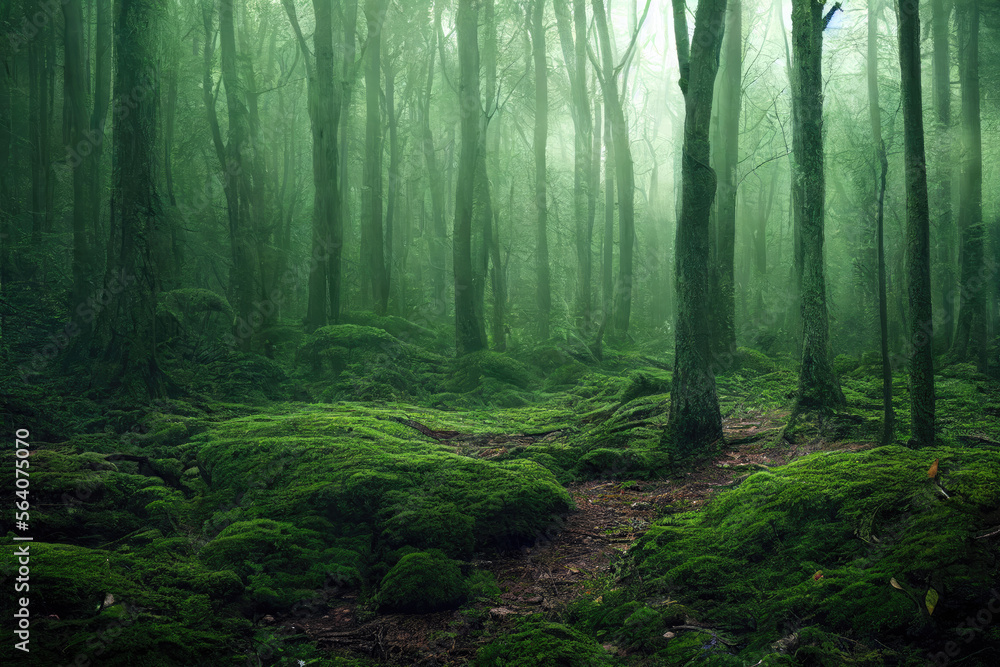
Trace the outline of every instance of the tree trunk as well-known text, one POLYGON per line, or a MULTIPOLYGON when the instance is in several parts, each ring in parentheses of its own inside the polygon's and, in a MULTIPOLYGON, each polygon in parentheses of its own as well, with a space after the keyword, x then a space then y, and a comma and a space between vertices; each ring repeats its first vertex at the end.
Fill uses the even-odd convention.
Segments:
POLYGON ((892 400, 892 371, 888 343, 888 317, 884 239, 884 201, 888 163, 881 127, 881 114, 879 104, 877 44, 878 35, 875 0, 871 0, 868 7, 867 76, 870 120, 875 150, 875 162, 879 167, 880 172, 876 211, 877 284, 883 388, 883 425, 880 441, 881 445, 888 445, 893 441, 894 415, 892 400))
POLYGON ((486 345, 482 337, 483 328, 476 312, 473 281, 472 232, 475 178, 480 126, 480 97, 478 31, 478 0, 459 0, 457 19, 458 52, 460 67, 459 93, 461 133, 461 149, 457 182, 453 242, 453 257, 455 289, 456 346, 458 356, 484 349, 486 345))
POLYGON ((930 276, 929 213, 923 126, 919 43, 920 29, 917 2, 906 2, 898 10, 898 30, 903 118, 906 190, 907 249, 906 253, 909 306, 909 331, 907 355, 910 361, 909 376, 911 411, 911 445, 934 445, 934 426, 933 327, 930 276))
POLYGON ((155 186, 156 112, 158 107, 157 66, 160 52, 157 20, 162 10, 159 0, 116 0, 114 13, 115 99, 132 101, 129 112, 115 115, 114 164, 111 203, 111 223, 105 284, 109 290, 120 289, 104 310, 100 311, 92 355, 101 359, 95 367, 94 379, 97 386, 110 391, 127 401, 143 403, 162 395, 165 383, 157 363, 156 309, 158 278, 153 249, 157 232, 159 206, 155 186))
POLYGON ((979 59, 979 0, 964 0, 957 10, 962 109, 961 113, 964 160, 960 185, 959 225, 961 233, 961 286, 958 299, 959 313, 951 357, 957 361, 966 361, 973 357, 977 359, 980 372, 986 372, 987 347, 985 306, 988 281, 984 282, 986 274, 983 270, 985 236, 982 209, 983 191, 982 139, 980 109, 979 59))
POLYGON ((102 171, 100 167, 111 95, 112 63, 112 12, 110 0, 95 0, 96 8, 93 105, 91 120, 91 136, 94 146, 92 158, 96 170, 90 181, 91 191, 91 232, 94 243, 92 249, 94 266, 100 266, 103 258, 103 250, 99 242, 103 235, 102 214, 102 171))
POLYGON ((70 313, 74 313, 77 305, 84 301, 88 288, 88 282, 92 277, 92 257, 88 241, 88 223, 91 210, 89 199, 92 193, 90 181, 96 172, 91 144, 88 135, 90 120, 86 111, 87 86, 85 69, 83 12, 81 0, 68 0, 62 6, 65 22, 64 38, 65 48, 65 77, 70 126, 70 149, 67 157, 73 176, 73 196, 72 219, 73 243, 72 274, 73 281, 67 304, 70 313))
POLYGON ((445 302, 446 278, 446 225, 445 218, 444 185, 435 150, 433 134, 430 123, 430 105, 433 85, 436 56, 435 50, 437 31, 431 29, 427 78, 420 113, 420 128, 422 149, 427 171, 428 186, 431 198, 431 229, 424 232, 430 236, 429 249, 432 277, 432 300, 435 305, 434 310, 443 314, 446 310, 445 302))
POLYGON ((799 227, 797 242, 800 249, 802 272, 801 297, 802 329, 802 357, 796 410, 831 410, 846 403, 837 378, 829 358, 829 332, 823 254, 825 193, 822 123, 823 119, 822 70, 822 35, 824 26, 823 5, 813 0, 794 0, 792 10, 793 98, 793 146, 798 197, 796 204, 799 227))
POLYGON ((618 89, 611 47, 604 0, 593 0, 594 16, 600 43, 603 72, 599 79, 606 102, 606 122, 610 124, 614 147, 614 160, 618 189, 619 225, 619 273, 614 289, 613 315, 615 332, 621 336, 627 335, 631 313, 633 257, 635 239, 634 222, 634 167, 622 103, 618 89))
POLYGON ((712 355, 729 360, 736 349, 735 310, 735 286, 734 271, 735 251, 739 125, 742 96, 742 41, 741 0, 729 0, 723 41, 718 121, 721 144, 717 149, 719 174, 717 200, 716 233, 717 291, 713 306, 715 313, 715 348, 712 355))
POLYGON ((362 268, 362 290, 370 289, 375 312, 379 315, 386 314, 388 299, 388 278, 385 266, 382 209, 382 135, 380 105, 381 83, 380 85, 382 29, 385 8, 383 0, 365 0, 364 11, 368 32, 365 48, 366 65, 365 70, 366 118, 361 246, 363 259, 362 268))
POLYGON ((548 129, 548 91, 544 15, 544 0, 535 0, 532 12, 531 27, 535 80, 535 119, 533 144, 535 161, 535 203, 537 212, 536 231, 536 281, 539 335, 543 341, 549 338, 551 310, 551 286, 547 231, 546 175, 546 149, 548 129))
POLYGON ((949 21, 951 5, 946 9, 944 0, 931 0, 933 53, 933 99, 937 166, 935 170, 934 187, 936 230, 937 278, 936 282, 940 287, 940 308, 943 314, 940 320, 943 325, 938 332, 945 347, 950 347, 955 326, 956 304, 951 300, 956 286, 956 264, 955 249, 957 245, 952 203, 952 180, 951 85, 951 66, 949 21))
POLYGON ((711 318, 709 310, 710 260, 709 214, 716 191, 716 175, 708 165, 710 154, 709 132, 714 84, 717 69, 727 0, 699 0, 696 15, 696 24, 690 54, 687 50, 687 24, 683 0, 674 0, 675 30, 681 74, 680 86, 685 98, 685 117, 682 168, 682 201, 676 241, 676 281, 678 293, 675 360, 667 436, 679 453, 693 453, 697 447, 714 442, 722 437, 722 425, 711 358, 711 318))
MULTIPOLYGON (((396 213, 398 202, 398 192, 401 179, 400 172, 400 154, 398 136, 398 118, 395 108, 395 66, 391 64, 384 68, 385 84, 385 101, 389 140, 389 155, 388 178, 386 196, 385 233, 385 264, 387 295, 392 284, 392 270, 395 252, 394 247, 395 239, 396 213)), ((405 312, 402 307, 403 299, 403 293, 396 288, 400 298, 395 308, 396 312, 405 312)))

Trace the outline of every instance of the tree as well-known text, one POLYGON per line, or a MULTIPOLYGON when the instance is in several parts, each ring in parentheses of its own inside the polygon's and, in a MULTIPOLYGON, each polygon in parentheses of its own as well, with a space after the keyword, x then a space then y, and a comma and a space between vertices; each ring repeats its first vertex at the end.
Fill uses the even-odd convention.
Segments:
POLYGON ((923 127, 919 42, 920 36, 919 10, 917 1, 903 1, 898 8, 898 32, 904 136, 906 207, 906 254, 909 309, 909 337, 907 353, 909 360, 909 381, 911 412, 911 445, 932 445, 934 441, 934 425, 933 328, 930 275, 929 209, 923 127))
POLYGON ((880 442, 884 445, 890 444, 893 436, 894 422, 894 414, 892 400, 892 372, 888 344, 888 322, 884 230, 884 203, 888 162, 882 134, 879 101, 877 44, 878 32, 876 16, 876 0, 871 0, 868 5, 867 60, 867 77, 869 104, 869 112, 873 141, 875 148, 875 161, 880 171, 876 210, 877 283, 883 387, 883 426, 880 442))
POLYGON ((739 140, 739 123, 742 98, 742 0, 729 0, 723 41, 719 93, 719 134, 720 144, 716 149, 719 178, 717 198, 717 224, 716 259, 717 289, 715 295, 715 354, 727 356, 736 351, 734 259, 736 231, 737 175, 739 140))
MULTIPOLYGON (((601 66, 594 64, 605 102, 605 122, 610 125, 613 147, 613 157, 617 181, 619 220, 619 273, 614 288, 613 318, 615 331, 623 336, 627 333, 630 319, 632 297, 633 257, 635 237, 634 214, 634 166, 622 101, 619 94, 617 79, 618 73, 631 56, 641 21, 636 27, 630 44, 619 65, 615 67, 604 0, 593 0, 593 10, 600 44, 601 66)), ((650 8, 647 1, 646 12, 650 8)))
POLYGON ((987 325, 985 289, 981 273, 984 259, 985 231, 982 208, 983 194, 982 136, 980 112, 979 37, 980 12, 978 0, 965 0, 957 7, 957 17, 959 41, 959 67, 962 108, 961 113, 963 154, 964 158, 960 186, 959 226, 961 233, 961 284, 958 320, 950 356, 957 361, 966 361, 975 355, 980 372, 986 373, 987 359, 987 325))
POLYGON ((932 22, 933 107, 934 111, 936 149, 934 153, 937 160, 933 198, 936 209, 935 213, 937 238, 935 244, 936 249, 941 299, 940 307, 944 312, 943 320, 946 324, 939 332, 945 344, 950 345, 954 328, 955 305, 949 298, 955 288, 955 250, 956 244, 952 202, 952 184, 951 83, 951 64, 949 20, 951 13, 951 2, 947 8, 944 0, 931 0, 932 22))
POLYGON ((546 175, 546 148, 548 129, 548 90, 544 14, 545 0, 535 0, 532 8, 531 28, 535 81, 535 119, 533 144, 535 161, 535 204, 537 213, 536 232, 536 281, 539 335, 543 340, 548 338, 551 312, 551 287, 547 230, 546 175))
POLYGON ((335 323, 339 321, 341 290, 341 263, 343 232, 337 173, 338 160, 337 135, 341 104, 340 89, 335 80, 332 16, 332 0, 313 0, 316 25, 313 40, 315 51, 315 62, 310 65, 310 53, 299 25, 292 0, 282 0, 306 64, 308 83, 308 104, 313 144, 312 148, 314 193, 311 248, 314 263, 309 274, 306 328, 309 332, 326 323, 326 291, 329 286, 330 320, 335 323))
POLYGON ((825 195, 823 132, 822 36, 824 28, 839 4, 824 17, 823 4, 814 0, 792 0, 792 74, 794 178, 799 182, 793 190, 798 217, 797 241, 801 254, 802 278, 800 295, 802 320, 802 355, 796 411, 813 410, 825 411, 844 405, 846 401, 829 358, 829 331, 823 254, 825 195))
POLYGON ((370 289, 376 314, 382 315, 386 313, 389 293, 388 276, 385 265, 382 208, 382 125, 380 109, 381 83, 380 85, 382 28, 386 6, 384 0, 365 0, 364 11, 368 32, 365 48, 365 79, 366 117, 363 196, 362 205, 362 231, 361 235, 363 290, 370 289))
POLYGON ((566 0, 553 0, 563 57, 570 80, 574 129, 574 175, 573 188, 575 244, 577 265, 576 305, 575 310, 578 327, 585 336, 589 335, 592 326, 593 308, 592 282, 593 262, 592 249, 593 233, 596 211, 596 189, 591 187, 593 154, 593 123, 587 85, 587 25, 585 0, 573 0, 573 11, 571 17, 566 0))
POLYGON ((459 356, 486 348, 480 316, 475 306, 475 292, 473 283, 472 232, 475 178, 479 140, 481 104, 480 97, 478 32, 478 0, 459 0, 457 19, 458 54, 460 67, 459 98, 461 141, 456 197, 453 242, 453 256, 455 291, 456 345, 459 356))
POLYGON ((710 357, 711 319, 709 311, 710 257, 709 217, 718 179, 709 165, 710 147, 709 132, 714 84, 718 65, 727 0, 699 0, 693 39, 689 48, 684 0, 674 0, 675 32, 681 76, 679 83, 685 99, 685 115, 682 163, 682 200, 677 229, 675 269, 678 299, 674 369, 668 435, 682 451, 713 442, 722 437, 722 421, 710 357))
POLYGON ((162 396, 166 386, 157 358, 156 310, 158 289, 158 274, 153 250, 160 220, 160 208, 156 187, 156 137, 157 133, 159 32, 157 20, 162 10, 159 0, 116 0, 114 9, 115 99, 130 102, 129 113, 116 114, 114 120, 114 152, 111 203, 111 220, 105 285, 121 287, 118 293, 100 313, 92 347, 92 356, 102 361, 95 366, 94 381, 96 386, 113 392, 126 400, 143 403, 162 396))

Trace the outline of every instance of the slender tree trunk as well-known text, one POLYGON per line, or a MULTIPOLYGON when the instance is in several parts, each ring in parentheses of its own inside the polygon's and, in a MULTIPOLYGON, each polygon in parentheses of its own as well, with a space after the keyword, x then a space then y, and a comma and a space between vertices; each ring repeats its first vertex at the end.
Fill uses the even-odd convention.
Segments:
POLYGON ((945 0, 931 0, 933 53, 933 99, 937 166, 935 171, 933 200, 935 204, 936 235, 935 244, 937 258, 938 278, 935 282, 940 285, 940 308, 943 313, 938 333, 945 347, 950 347, 955 326, 956 305, 951 298, 956 286, 956 266, 955 249, 957 245, 952 203, 952 177, 951 88, 951 66, 949 21, 951 4, 949 0, 947 10, 945 0))
POLYGON ((67 159, 73 175, 73 211, 72 216, 73 248, 72 271, 73 282, 67 304, 70 313, 74 313, 76 306, 84 300, 88 289, 88 281, 93 277, 92 256, 88 241, 88 225, 91 208, 89 198, 92 193, 90 182, 96 171, 88 133, 90 122, 86 109, 87 88, 84 52, 84 30, 82 5, 80 0, 69 0, 62 6, 65 22, 64 38, 65 46, 65 76, 70 125, 70 142, 67 159))
MULTIPOLYGON (((605 195, 604 225, 602 239, 602 315, 601 334, 606 330, 604 323, 612 318, 613 311, 614 289, 613 259, 614 253, 614 228, 616 204, 614 167, 615 161, 615 143, 611 128, 609 109, 611 103, 608 98, 604 98, 604 106, 603 133, 605 149, 604 175, 605 195)), ((597 339, 600 343, 600 334, 597 339)))
POLYGON ((728 0, 725 31, 722 50, 721 81, 719 100, 719 136, 722 144, 717 148, 719 175, 717 202, 717 299, 713 305, 715 312, 715 349, 712 353, 728 360, 736 350, 735 305, 735 281, 734 277, 739 131, 739 123, 742 98, 742 13, 741 0, 728 0))
POLYGON ((634 217, 634 167, 622 103, 618 90, 606 14, 604 0, 593 0, 594 16, 601 48, 603 74, 600 78, 603 96, 611 103, 606 105, 606 122, 610 122, 614 146, 614 161, 618 187, 619 225, 619 273, 614 289, 614 302, 613 306, 615 330, 617 334, 623 336, 627 334, 631 314, 633 258, 635 238, 634 217))
POLYGON ((813 0, 793 0, 792 20, 793 86, 793 142, 798 198, 797 205, 799 221, 798 243, 802 264, 801 307, 803 332, 802 355, 796 410, 831 410, 846 403, 837 378, 829 358, 829 333, 823 249, 824 233, 825 183, 822 125, 823 117, 822 70, 822 37, 824 26, 823 5, 813 0))
POLYGON ((100 266, 103 259, 103 248, 100 243, 103 233, 101 213, 102 209, 102 178, 101 159, 103 151, 106 127, 111 95, 112 65, 112 29, 111 0, 95 0, 95 12, 94 65, 93 111, 91 118, 91 137, 94 147, 92 158, 96 170, 90 181, 91 191, 90 201, 91 207, 91 236, 94 241, 92 248, 94 266, 100 266))
POLYGON ((878 81, 878 33, 876 15, 876 0, 871 0, 868 7, 867 76, 870 120, 875 150, 875 161, 880 170, 876 212, 877 284, 883 388, 883 426, 880 441, 883 446, 892 443, 895 420, 892 399, 892 371, 888 343, 888 319, 884 235, 884 201, 888 164, 885 147, 882 136, 878 81))
MULTIPOLYGON (((389 140, 389 156, 388 179, 386 195, 385 236, 385 264, 387 295, 392 284, 392 268, 395 260, 394 242, 398 193, 401 178, 400 171, 400 154, 398 136, 398 118, 395 108, 395 78, 396 74, 394 65, 389 65, 384 69, 385 83, 385 101, 389 140)), ((398 312, 403 312, 401 307, 398 303, 395 309, 398 312)), ((401 305, 403 301, 403 293, 399 291, 401 305)))
POLYGON ((459 0, 457 19, 458 52, 460 67, 459 93, 461 132, 461 148, 456 196, 453 242, 453 257, 455 289, 456 345, 459 356, 486 348, 486 344, 482 337, 483 329, 476 312, 473 280, 472 235, 475 178, 480 126, 480 98, 478 28, 478 0, 459 0))
POLYGON ((111 205, 111 232, 108 247, 108 262, 105 285, 121 285, 121 290, 99 314, 92 355, 101 359, 95 367, 94 380, 96 385, 128 401, 145 402, 163 395, 165 384, 156 356, 157 336, 155 315, 158 287, 158 274, 153 251, 159 216, 155 174, 158 95, 159 34, 157 22, 162 10, 159 0, 115 0, 115 99, 132 101, 129 113, 116 114, 111 205))
POLYGON ((481 71, 483 77, 480 122, 479 145, 477 152, 473 232, 473 255, 475 304, 478 321, 482 327, 481 339, 487 342, 485 295, 489 269, 494 217, 491 188, 487 163, 487 142, 492 112, 496 113, 496 68, 497 48, 495 6, 493 0, 485 0, 482 5, 484 11, 481 71))
POLYGON ((443 314, 446 310, 445 304, 446 276, 446 233, 444 190, 444 185, 435 150, 434 139, 430 123, 430 105, 433 85, 436 57, 435 50, 437 31, 431 30, 427 76, 420 114, 421 145, 427 170, 428 187, 431 199, 431 229, 424 232, 430 236, 429 246, 432 277, 432 301, 439 306, 435 309, 443 314))
POLYGON ((551 284, 547 232, 546 171, 546 149, 548 129, 548 91, 544 15, 544 0, 534 0, 531 23, 535 80, 535 120, 534 133, 535 179, 535 203, 537 212, 536 233, 536 281, 539 335, 545 341, 549 337, 551 310, 551 284))
POLYGON ((680 86, 685 98, 685 118, 682 166, 682 201, 676 241, 676 280, 678 295, 675 360, 667 436, 679 453, 693 453, 697 447, 714 442, 722 437, 722 424, 711 357, 711 319, 709 311, 710 251, 709 216, 717 185, 716 175, 709 166, 710 147, 709 136, 714 82, 717 72, 727 0, 700 0, 697 7, 695 31, 688 54, 687 23, 683 0, 674 0, 675 32, 681 75, 680 86))
POLYGON ((911 444, 927 446, 934 444, 934 420, 935 404, 933 366, 933 328, 930 271, 929 214, 923 125, 920 65, 920 27, 917 2, 904 2, 898 12, 898 30, 904 134, 906 189, 907 249, 906 253, 909 306, 909 333, 907 351, 910 360, 911 444))
POLYGON ((366 118, 361 246, 363 259, 362 268, 362 290, 370 290, 375 311, 379 315, 386 314, 388 299, 388 278, 385 267, 383 225, 382 216, 382 125, 380 109, 380 87, 382 29, 385 7, 382 0, 365 0, 364 11, 368 32, 365 48, 366 65, 365 70, 366 118))
POLYGON ((957 11, 962 109, 961 114, 964 159, 960 187, 959 223, 962 241, 961 254, 961 285, 959 303, 959 313, 951 357, 957 361, 966 361, 973 357, 977 359, 980 372, 986 372, 987 346, 986 292, 988 283, 984 283, 983 261, 986 236, 982 210, 983 190, 982 140, 980 108, 979 61, 979 0, 963 0, 957 11))

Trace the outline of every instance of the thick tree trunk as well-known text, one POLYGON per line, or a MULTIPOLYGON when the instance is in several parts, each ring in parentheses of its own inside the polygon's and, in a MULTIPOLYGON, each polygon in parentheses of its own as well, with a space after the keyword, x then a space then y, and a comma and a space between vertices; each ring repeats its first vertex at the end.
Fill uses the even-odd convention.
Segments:
POLYGON ((535 0, 533 5, 531 27, 535 81, 535 119, 533 144, 535 163, 535 203, 537 212, 536 225, 536 292, 539 334, 541 339, 546 340, 549 336, 551 311, 551 286, 547 231, 546 170, 546 149, 548 129, 548 93, 544 13, 544 0, 535 0))
POLYGON ((115 99, 132 101, 129 113, 115 115, 111 224, 105 285, 121 287, 118 293, 100 313, 93 346, 93 356, 100 360, 95 366, 94 379, 97 386, 110 391, 125 400, 143 403, 162 395, 165 383, 157 363, 156 306, 158 287, 158 275, 153 249, 157 232, 159 207, 155 182, 158 89, 157 85, 160 50, 157 20, 162 10, 159 0, 115 0, 115 99))
POLYGON ((904 134, 906 189, 907 250, 906 255, 909 304, 909 330, 908 345, 911 416, 911 444, 927 446, 934 444, 934 422, 935 404, 933 366, 933 328, 930 271, 929 215, 922 109, 920 62, 920 27, 917 2, 906 2, 898 10, 898 30, 904 134))
POLYGON ((432 301, 436 306, 434 310, 443 314, 446 310, 446 236, 447 232, 445 218, 444 185, 435 150, 434 139, 430 123, 430 107, 436 59, 435 50, 437 31, 431 30, 427 76, 420 114, 420 124, 421 144, 427 171, 427 177, 431 200, 431 229, 424 232, 430 236, 429 245, 432 280, 432 301))
POLYGON ((979 0, 964 0, 957 11, 962 109, 961 114, 964 159, 960 187, 959 225, 961 233, 961 283, 958 302, 959 311, 951 357, 957 361, 965 361, 975 357, 981 372, 986 372, 987 342, 986 292, 989 282, 983 269, 986 234, 982 211, 983 191, 982 138, 980 109, 979 58, 979 0))
POLYGON ((366 64, 365 68, 366 118, 361 246, 362 250, 362 290, 370 290, 375 311, 379 315, 386 314, 388 299, 388 278, 385 266, 383 225, 382 188, 382 125, 380 109, 381 85, 380 81, 381 63, 382 26, 385 10, 383 0, 365 0, 364 11, 368 33, 365 48, 366 64))
POLYGON ((478 28, 478 0, 459 0, 457 19, 458 52, 460 67, 459 93, 461 132, 461 149, 457 182, 453 242, 453 257, 455 288, 456 345, 458 356, 484 349, 487 343, 481 338, 483 329, 476 312, 473 278, 472 235, 475 178, 480 126, 480 98, 478 28))
POLYGON ((829 358, 829 333, 823 249, 824 239, 825 179, 824 175, 822 66, 823 5, 812 0, 794 0, 792 13, 793 93, 793 146, 795 162, 794 178, 798 181, 796 206, 799 226, 797 241, 801 255, 802 360, 796 410, 831 410, 846 403, 837 378, 829 358))
POLYGON ((679 83, 685 99, 685 117, 682 165, 682 201, 676 241, 676 280, 678 295, 675 360, 667 437, 672 440, 675 451, 691 454, 700 446, 714 442, 722 437, 722 425, 711 358, 711 318, 709 310, 710 258, 709 214, 716 191, 716 175, 709 166, 710 147, 709 136, 714 82, 717 72, 727 0, 702 0, 698 3, 695 31, 689 56, 687 49, 687 26, 683 0, 674 0, 675 32, 682 79, 679 83))

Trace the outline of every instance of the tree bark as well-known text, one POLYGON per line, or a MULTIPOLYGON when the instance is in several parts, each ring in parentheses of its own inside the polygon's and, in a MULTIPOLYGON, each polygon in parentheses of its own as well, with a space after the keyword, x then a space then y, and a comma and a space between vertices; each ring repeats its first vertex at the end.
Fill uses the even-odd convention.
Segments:
POLYGON ((362 250, 362 290, 370 290, 376 315, 386 314, 388 299, 388 278, 385 266, 384 248, 382 194, 382 126, 380 108, 381 81, 380 83, 382 30, 385 8, 383 0, 365 0, 364 11, 368 32, 365 48, 365 80, 366 118, 361 246, 362 250))
POLYGON ((709 312, 710 258, 709 216, 717 185, 716 175, 709 166, 710 149, 709 136, 714 82, 717 72, 727 0, 700 0, 697 7, 695 31, 689 55, 687 49, 687 26, 683 0, 674 0, 676 42, 682 75, 680 85, 685 101, 685 115, 682 166, 682 201, 676 241, 676 281, 678 293, 675 360, 667 438, 672 440, 676 452, 687 454, 722 437, 722 425, 711 358, 711 317, 709 312))
POLYGON ((155 313, 158 289, 158 274, 153 252, 159 219, 155 174, 158 95, 159 34, 157 20, 162 10, 159 0, 116 0, 114 9, 115 99, 130 102, 129 113, 117 114, 114 119, 114 163, 111 203, 111 222, 105 285, 122 288, 99 315, 92 355, 100 360, 95 366, 94 379, 96 385, 130 402, 144 403, 163 395, 165 384, 156 356, 157 334, 155 313))
POLYGON ((935 171, 933 200, 935 204, 936 235, 935 244, 938 273, 936 282, 940 287, 940 308, 943 313, 938 333, 945 347, 950 347, 955 326, 956 304, 950 300, 956 286, 956 233, 952 202, 952 151, 951 112, 951 65, 949 20, 952 7, 945 7, 945 0, 931 0, 932 19, 933 67, 933 100, 936 149, 933 156, 938 159, 935 171))
POLYGON ((883 446, 892 443, 895 417, 892 400, 892 372, 888 342, 888 316, 884 232, 884 201, 888 163, 885 147, 882 136, 878 81, 878 36, 876 10, 876 0, 871 0, 868 7, 867 77, 870 121, 875 149, 875 162, 880 170, 876 209, 877 286, 883 387, 883 425, 880 442, 883 446))
POLYGON ((531 23, 531 32, 535 80, 535 119, 533 144, 535 164, 535 204, 537 213, 536 224, 536 292, 539 334, 542 341, 549 338, 551 310, 551 285, 547 231, 546 173, 546 149, 548 129, 548 91, 545 34, 544 15, 544 0, 536 0, 533 4, 531 23))
POLYGON ((456 347, 458 356, 484 349, 486 344, 482 337, 483 328, 476 312, 473 280, 472 235, 475 178, 479 140, 481 104, 479 72, 478 21, 478 0, 459 0, 457 19, 458 52, 460 67, 459 98, 461 133, 461 149, 457 182, 453 242, 453 257, 455 289, 456 347))
POLYGON ((917 2, 903 2, 898 11, 898 32, 905 153, 907 242, 906 258, 909 305, 909 334, 906 353, 909 358, 909 380, 911 411, 911 445, 928 446, 934 444, 934 422, 935 404, 933 366, 933 328, 930 273, 929 214, 923 126, 919 42, 921 36, 917 2))
POLYGON ((986 236, 982 210, 983 190, 982 139, 980 108, 979 57, 979 0, 964 0, 957 10, 959 45, 959 67, 962 107, 961 115, 964 158, 960 186, 959 226, 961 233, 961 282, 958 303, 959 312, 955 336, 950 356, 958 362, 976 358, 980 372, 986 372, 987 346, 986 290, 990 280, 984 281, 983 263, 986 236))
POLYGON ((824 173, 822 67, 823 5, 813 0, 794 0, 792 5, 793 103, 793 151, 795 162, 794 177, 798 182, 796 205, 799 229, 797 240, 801 255, 802 277, 801 281, 802 355, 796 410, 831 410, 847 404, 829 358, 829 332, 823 249, 824 235, 825 181, 824 173))

